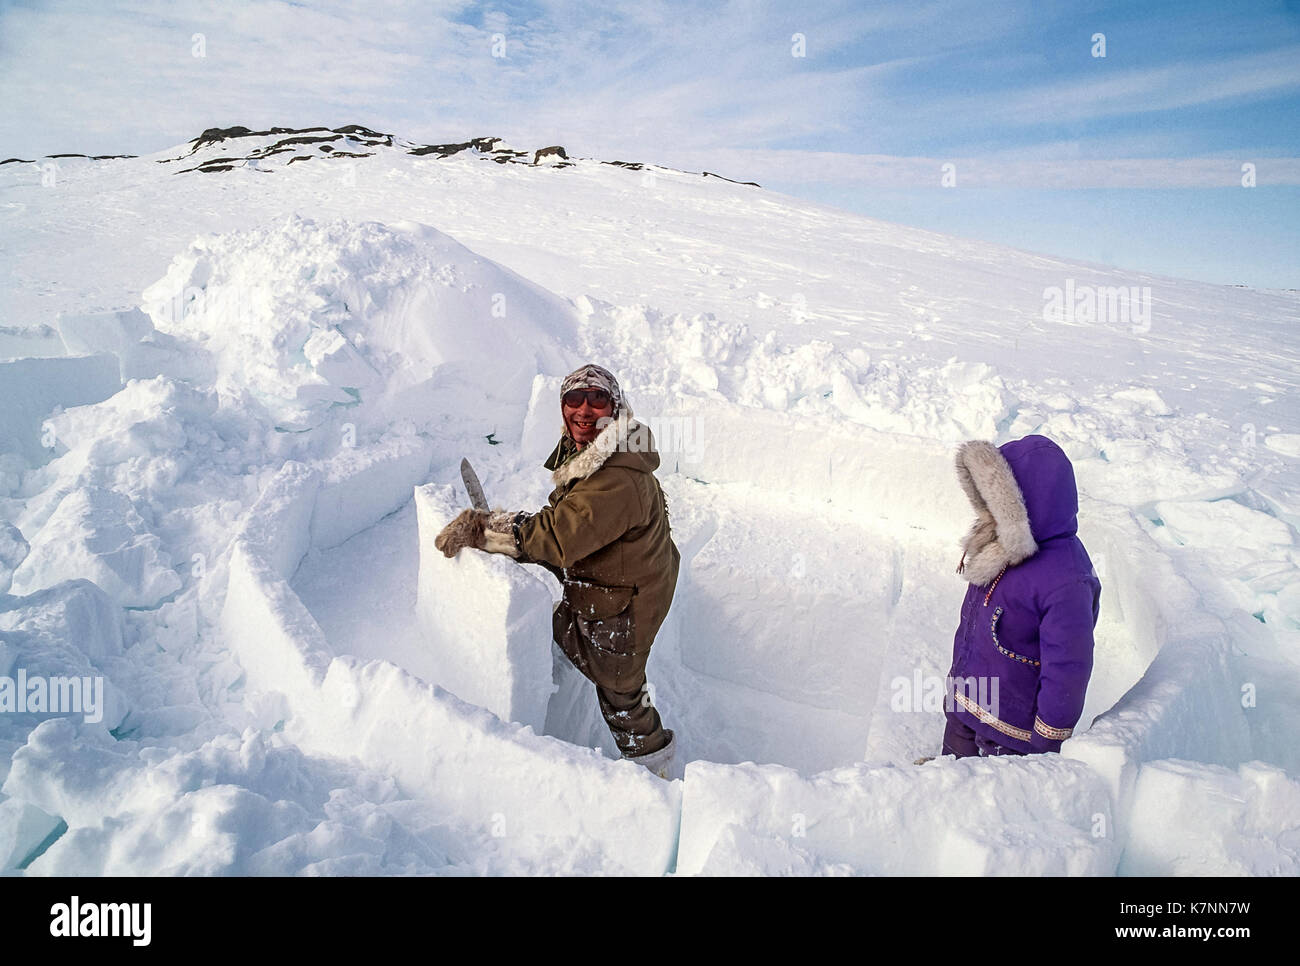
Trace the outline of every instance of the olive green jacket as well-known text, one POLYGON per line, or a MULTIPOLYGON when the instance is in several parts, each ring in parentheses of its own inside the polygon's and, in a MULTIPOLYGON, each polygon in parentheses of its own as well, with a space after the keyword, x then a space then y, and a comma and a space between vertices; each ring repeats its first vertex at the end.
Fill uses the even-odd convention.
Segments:
POLYGON ((681 559, 672 538, 665 497, 653 471, 661 465, 650 430, 627 415, 604 426, 596 440, 579 449, 566 433, 544 464, 551 471, 555 487, 545 508, 516 522, 515 535, 521 561, 543 564, 561 580, 564 590, 563 605, 585 620, 602 622, 626 612, 632 623, 632 650, 645 655, 669 609, 675 588, 681 559))

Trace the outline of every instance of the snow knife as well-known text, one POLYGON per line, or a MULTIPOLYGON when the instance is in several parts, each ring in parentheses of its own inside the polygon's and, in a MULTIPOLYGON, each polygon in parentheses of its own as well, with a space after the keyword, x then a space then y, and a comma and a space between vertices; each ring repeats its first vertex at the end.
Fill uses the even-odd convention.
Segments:
POLYGON ((463 458, 460 465, 460 473, 473 508, 486 511, 490 508, 478 477, 468 460, 463 458))

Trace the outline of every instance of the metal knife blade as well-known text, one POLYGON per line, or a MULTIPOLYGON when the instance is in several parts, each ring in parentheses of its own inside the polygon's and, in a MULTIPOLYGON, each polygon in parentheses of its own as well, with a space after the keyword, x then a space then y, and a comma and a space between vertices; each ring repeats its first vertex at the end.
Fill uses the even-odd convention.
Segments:
POLYGON ((478 477, 468 460, 463 458, 460 465, 460 473, 472 506, 476 509, 485 511, 490 508, 478 477))

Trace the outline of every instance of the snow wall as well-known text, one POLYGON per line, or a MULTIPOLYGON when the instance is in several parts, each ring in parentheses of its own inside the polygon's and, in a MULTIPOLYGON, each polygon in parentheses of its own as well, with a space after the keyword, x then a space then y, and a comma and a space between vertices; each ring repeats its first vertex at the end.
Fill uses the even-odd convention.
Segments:
MULTIPOLYGON (((381 454, 348 453, 349 467, 287 463, 260 497, 234 546, 223 623, 254 688, 283 694, 288 713, 284 728, 306 749, 358 757, 393 774, 408 794, 430 802, 447 816, 513 817, 512 827, 529 829, 514 845, 524 851, 594 843, 616 866, 634 872, 831 874, 852 869, 915 874, 1114 874, 1127 846, 1136 857, 1159 849, 1131 833, 1135 796, 1171 767, 1165 759, 1202 756, 1210 749, 1227 765, 1249 756, 1249 737, 1236 696, 1225 635, 1215 619, 1195 609, 1193 590, 1171 598, 1169 564, 1153 546, 1097 547, 1112 605, 1151 651, 1152 661, 1143 679, 1056 758, 942 761, 919 767, 863 762, 808 775, 779 765, 688 763, 684 783, 664 784, 633 766, 537 733, 553 686, 546 636, 551 596, 543 583, 504 559, 471 552, 449 562, 432 549, 432 537, 453 514, 457 499, 449 486, 421 485, 431 454, 408 443, 381 454), (392 663, 332 655, 321 631, 287 583, 308 548, 338 544, 402 503, 414 488, 421 537, 418 614, 449 680, 460 674, 462 694, 426 684, 392 663), (371 505, 359 513, 354 500, 365 494, 371 505), (474 586, 474 611, 462 606, 474 586)), ((919 480, 948 466, 946 446, 880 434, 864 472, 877 472, 883 446, 891 467, 915 467, 880 482, 896 495, 890 518, 911 529, 960 511, 931 501, 919 480)), ((747 473, 745 450, 720 448, 690 467, 702 479, 747 473)), ((1133 538, 1121 515, 1102 529, 1116 540, 1133 538)), ((1153 808, 1149 792, 1137 801, 1145 818, 1153 808)), ((776 451, 791 441, 770 437, 776 451)))
MULTIPOLYGON (((543 862, 549 854, 598 849, 612 868, 634 874, 661 874, 673 868, 680 808, 680 784, 666 784, 634 764, 606 759, 597 752, 536 734, 534 726, 504 719, 388 662, 332 655, 324 634, 288 584, 302 556, 322 539, 340 542, 404 503, 428 471, 430 451, 410 446, 367 460, 358 454, 350 471, 288 462, 263 491, 233 546, 222 626, 247 673, 249 689, 283 695, 286 733, 306 751, 359 758, 394 775, 404 793, 428 803, 441 818, 510 829, 509 848, 543 862), (369 498, 364 507, 340 498, 344 494, 369 498)), ((449 583, 430 594, 421 562, 421 606, 432 622, 472 620, 487 636, 471 640, 485 648, 483 660, 520 668, 498 692, 474 695, 503 712, 540 721, 550 692, 550 651, 525 638, 537 634, 538 608, 550 609, 550 593, 534 578, 517 578, 485 557, 447 562, 437 554, 449 583), (491 576, 473 616, 455 605, 460 580, 491 576), (531 652, 545 659, 544 672, 526 657, 531 652)), ((449 514, 450 501, 434 487, 416 489, 422 520, 430 526, 449 514)), ((466 685, 488 679, 465 672, 466 685)))

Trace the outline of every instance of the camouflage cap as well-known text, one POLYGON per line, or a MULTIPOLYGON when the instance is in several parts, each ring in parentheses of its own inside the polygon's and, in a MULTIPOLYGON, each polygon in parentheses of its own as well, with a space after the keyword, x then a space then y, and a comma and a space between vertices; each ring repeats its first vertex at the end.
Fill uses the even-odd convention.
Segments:
POLYGON ((575 388, 601 388, 609 393, 614 403, 614 412, 616 416, 625 406, 620 386, 612 373, 599 365, 589 363, 582 366, 564 378, 560 388, 560 396, 575 388))

